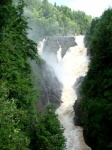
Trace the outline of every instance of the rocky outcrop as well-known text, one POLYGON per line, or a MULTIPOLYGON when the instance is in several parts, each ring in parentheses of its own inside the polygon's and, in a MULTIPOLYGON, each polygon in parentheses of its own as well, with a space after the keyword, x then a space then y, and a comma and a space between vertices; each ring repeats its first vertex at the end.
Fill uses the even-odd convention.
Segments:
MULTIPOLYGON (((43 59, 42 62, 39 68, 41 71, 41 75, 37 76, 40 87, 41 90, 39 91, 40 95, 39 102, 37 104, 38 109, 39 109, 46 106, 47 104, 51 103, 59 106, 61 102, 60 101, 61 97, 61 93, 62 85, 58 80, 51 66, 49 66, 43 59)), ((75 39, 74 37, 66 36, 58 36, 56 37, 48 37, 45 41, 43 49, 43 53, 47 56, 47 59, 51 59, 52 61, 57 62, 57 52, 61 46, 62 51, 61 56, 63 57, 69 48, 75 46, 76 44, 75 39), (53 60, 51 58, 52 56, 53 60)), ((37 69, 38 71, 38 68, 37 69)))
MULTIPOLYGON (((33 79, 35 83, 33 84, 36 84, 36 82, 39 86, 39 90, 38 88, 39 94, 39 100, 37 103, 37 110, 39 110, 43 108, 48 104, 51 103, 59 106, 61 102, 60 101, 61 97, 61 93, 62 85, 58 80, 51 66, 50 66, 43 60, 42 59, 41 64, 37 65, 35 61, 30 62, 32 70, 32 73, 34 77, 33 79)), ((51 60, 57 62, 57 52, 61 46, 62 51, 61 49, 61 54, 62 58, 66 53, 69 48, 74 46, 78 44, 75 41, 75 37, 69 36, 55 36, 53 37, 47 37, 45 41, 43 49, 43 53, 46 55, 47 59, 51 59, 51 60), (52 60, 51 58, 52 58, 54 59, 52 60)))
POLYGON ((75 102, 73 107, 74 107, 75 114, 74 119, 74 124, 77 126, 81 126, 81 117, 80 112, 81 98, 79 92, 80 87, 82 82, 84 78, 83 76, 82 76, 78 78, 75 83, 74 86, 73 86, 76 91, 77 96, 77 100, 75 102))
POLYGON ((74 120, 74 124, 77 126, 82 126, 81 123, 81 119, 80 110, 80 106, 81 104, 80 99, 77 99, 75 102, 73 108, 74 106, 75 115, 74 120))
POLYGON ((75 37, 67 36, 58 36, 60 37, 56 36, 58 37, 49 37, 47 38, 44 46, 43 51, 50 53, 57 54, 57 52, 59 49, 61 45, 62 51, 62 57, 63 57, 69 48, 74 46, 78 44, 75 42, 75 37))
POLYGON ((53 104, 57 106, 59 106, 61 102, 60 100, 61 98, 61 93, 62 85, 58 80, 55 75, 51 67, 47 65, 46 66, 46 62, 42 60, 40 64, 37 64, 36 61, 32 60, 30 60, 30 64, 32 69, 32 73, 33 83, 35 88, 36 88, 38 84, 39 85, 38 89, 36 89, 38 92, 38 96, 39 94, 38 100, 36 106, 37 104, 37 110, 39 111, 49 104, 53 104))
POLYGON ((57 55, 57 50, 58 52, 59 46, 58 37, 48 37, 45 42, 43 50, 44 53, 49 53, 47 54, 51 53, 50 54, 52 53, 56 55, 57 55))
POLYGON ((79 100, 80 98, 79 90, 82 82, 84 78, 82 75, 81 77, 77 78, 77 79, 74 85, 73 86, 74 90, 76 91, 77 97, 79 100))
POLYGON ((59 37, 58 39, 60 46, 61 44, 62 52, 62 58, 64 56, 69 48, 77 45, 77 43, 75 41, 75 37, 71 37, 67 36, 68 37, 59 37))
POLYGON ((61 94, 62 84, 60 83, 55 75, 54 71, 53 71, 52 67, 48 66, 45 62, 42 64, 42 74, 41 78, 42 78, 44 83, 44 87, 42 87, 46 90, 47 94, 47 99, 48 103, 53 103, 51 104, 59 105, 60 103, 61 94))

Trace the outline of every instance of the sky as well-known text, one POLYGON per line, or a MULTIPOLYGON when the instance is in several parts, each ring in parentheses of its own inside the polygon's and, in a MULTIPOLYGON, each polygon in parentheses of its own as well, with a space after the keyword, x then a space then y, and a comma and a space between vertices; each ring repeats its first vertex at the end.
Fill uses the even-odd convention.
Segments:
POLYGON ((109 7, 111 7, 112 9, 112 0, 47 0, 51 3, 54 4, 56 2, 57 5, 64 5, 69 7, 73 10, 79 10, 84 11, 87 15, 91 15, 93 17, 97 17, 101 16, 104 11, 105 10, 109 7))

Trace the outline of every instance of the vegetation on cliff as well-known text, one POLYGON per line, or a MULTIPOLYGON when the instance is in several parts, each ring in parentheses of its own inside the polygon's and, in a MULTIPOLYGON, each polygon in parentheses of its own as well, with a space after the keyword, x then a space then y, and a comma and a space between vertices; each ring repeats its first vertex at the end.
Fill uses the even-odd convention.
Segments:
POLYGON ((111 130, 112 120, 112 58, 111 60, 112 54, 112 9, 109 9, 105 11, 101 17, 97 19, 97 18, 92 21, 91 27, 89 31, 86 36, 86 39, 88 39, 87 44, 91 59, 88 72, 83 82, 80 91, 81 97, 81 106, 80 108, 81 122, 84 127, 85 131, 85 134, 88 139, 89 144, 92 148, 94 150, 111 150, 112 148, 112 134, 110 134, 111 130))
POLYGON ((12 2, 12 0, 2 0, 0 3, 0 150, 28 150, 43 149, 43 147, 47 150, 51 149, 52 146, 54 150, 56 145, 58 149, 63 150, 64 146, 65 140, 62 134, 63 130, 60 125, 56 115, 55 115, 53 106, 49 106, 52 108, 48 108, 53 112, 46 111, 41 113, 37 113, 36 106, 36 102, 39 96, 38 91, 35 91, 34 87, 31 80, 31 71, 29 63, 27 58, 39 60, 37 53, 37 46, 32 40, 28 39, 27 35, 28 24, 27 26, 27 21, 23 15, 23 10, 24 4, 23 0, 20 0, 19 4, 15 7, 12 2))
MULTIPOLYGON (((69 8, 66 6, 58 6, 55 4, 54 6, 47 1, 49 0, 34 0, 32 1, 28 0, 24 0, 26 4, 26 6, 24 10, 25 11, 24 15, 28 17, 29 26, 33 29, 29 31, 30 35, 30 39, 31 38, 37 42, 39 38, 44 38, 47 36, 66 35, 85 34, 87 29, 89 29, 92 18, 81 11, 73 11, 69 8)), ((18 0, 16 0, 17 3, 18 0)))

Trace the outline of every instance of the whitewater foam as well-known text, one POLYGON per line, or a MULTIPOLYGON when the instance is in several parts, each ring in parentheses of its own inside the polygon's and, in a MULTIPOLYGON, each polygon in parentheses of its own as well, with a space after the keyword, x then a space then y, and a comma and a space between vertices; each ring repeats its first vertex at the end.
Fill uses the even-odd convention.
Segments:
POLYGON ((78 78, 81 76, 85 76, 88 69, 88 63, 89 61, 87 55, 87 50, 84 46, 83 41, 84 36, 77 36, 79 37, 75 37, 77 42, 78 46, 73 47, 69 48, 68 52, 66 54, 63 59, 61 63, 62 63, 64 70, 64 75, 69 79, 64 82, 63 87, 61 100, 62 102, 60 107, 56 110, 56 114, 58 114, 58 119, 59 117, 60 122, 65 129, 64 131, 64 135, 66 138, 66 149, 69 150, 91 150, 91 148, 86 145, 83 136, 83 129, 80 127, 74 125, 73 119, 75 115, 75 113, 73 109, 73 106, 75 102, 76 99, 77 101, 77 96, 75 90, 74 92, 73 86, 77 78, 78 78))
POLYGON ((75 40, 78 45, 73 47, 72 48, 71 46, 62 59, 61 52, 61 45, 57 53, 57 62, 54 58, 54 56, 49 53, 42 52, 43 47, 45 42, 45 40, 42 40, 44 41, 40 43, 39 52, 40 57, 45 60, 47 64, 53 68, 55 74, 58 79, 63 85, 61 100, 62 103, 61 103, 60 107, 56 110, 56 114, 58 114, 58 119, 59 117, 60 122, 64 128, 64 135, 67 141, 66 142, 66 150, 91 150, 91 148, 86 145, 84 141, 83 134, 83 128, 78 126, 75 126, 73 120, 75 113, 73 109, 73 106, 75 102, 77 99, 76 91, 73 88, 73 86, 77 78, 78 78, 81 76, 85 76, 88 70, 88 66, 89 60, 87 56, 87 50, 84 46, 83 40, 84 38, 84 36, 77 36, 76 35, 75 40))

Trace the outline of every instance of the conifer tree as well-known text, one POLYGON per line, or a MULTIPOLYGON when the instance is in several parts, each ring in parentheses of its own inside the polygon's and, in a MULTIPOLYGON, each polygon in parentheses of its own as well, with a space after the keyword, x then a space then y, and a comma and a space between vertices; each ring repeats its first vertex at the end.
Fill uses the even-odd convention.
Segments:
POLYGON ((112 118, 112 88, 112 58, 111 60, 112 52, 112 9, 107 9, 99 19, 97 24, 95 26, 89 42, 89 49, 91 56, 91 61, 89 66, 89 70, 86 77, 85 78, 81 88, 81 94, 82 98, 80 112, 82 120, 82 123, 85 129, 85 134, 88 139, 89 143, 93 150, 111 150, 112 148, 112 134, 110 134, 111 130, 112 118))
POLYGON ((0 18, 3 18, 2 22, 0 22, 0 27, 1 31, 0 36, 0 79, 0 117, 0 149, 3 150, 31 150, 29 149, 35 150, 36 148, 41 149, 42 147, 46 148, 46 140, 42 141, 42 138, 48 139, 48 150, 52 145, 54 149, 56 148, 62 150, 64 146, 64 139, 63 134, 62 136, 63 131, 55 114, 54 113, 44 112, 40 115, 37 113, 35 104, 38 99, 38 91, 35 92, 31 79, 31 71, 29 63, 27 58, 40 60, 38 58, 36 45, 33 41, 28 38, 27 33, 28 25, 27 27, 27 22, 23 14, 24 1, 20 0, 16 8, 11 1, 6 1, 2 1, 0 7, 1 12, 0 14, 0 18), (40 130, 44 127, 43 133, 42 137, 40 130), (45 128, 51 124, 52 128, 45 128), (46 124, 45 120, 49 117, 47 124, 46 124), (46 137, 47 132, 50 136, 46 137), (41 141, 42 145, 39 145, 41 141), (54 137, 56 139, 51 139, 54 137))
POLYGON ((30 73, 30 67, 28 61, 28 57, 34 58, 36 54, 36 46, 33 41, 29 40, 27 36, 27 23, 24 17, 23 16, 23 4, 25 4, 21 1, 16 9, 13 5, 11 1, 2 1, 0 6, 1 14, 0 12, 0 17, 2 20, 2 22, 0 22, 0 27, 1 31, 0 36, 0 73, 1 71, 0 78, 1 76, 0 81, 1 85, 0 94, 1 98, 0 99, 0 115, 1 113, 0 121, 0 135, 1 139, 0 140, 0 149, 6 150, 11 150, 22 149, 27 150, 29 146, 31 139, 28 132, 29 124, 31 125, 32 120, 30 115, 32 115, 33 114, 35 109, 34 104, 34 100, 37 100, 37 98, 33 96, 33 90, 31 82, 30 73))

